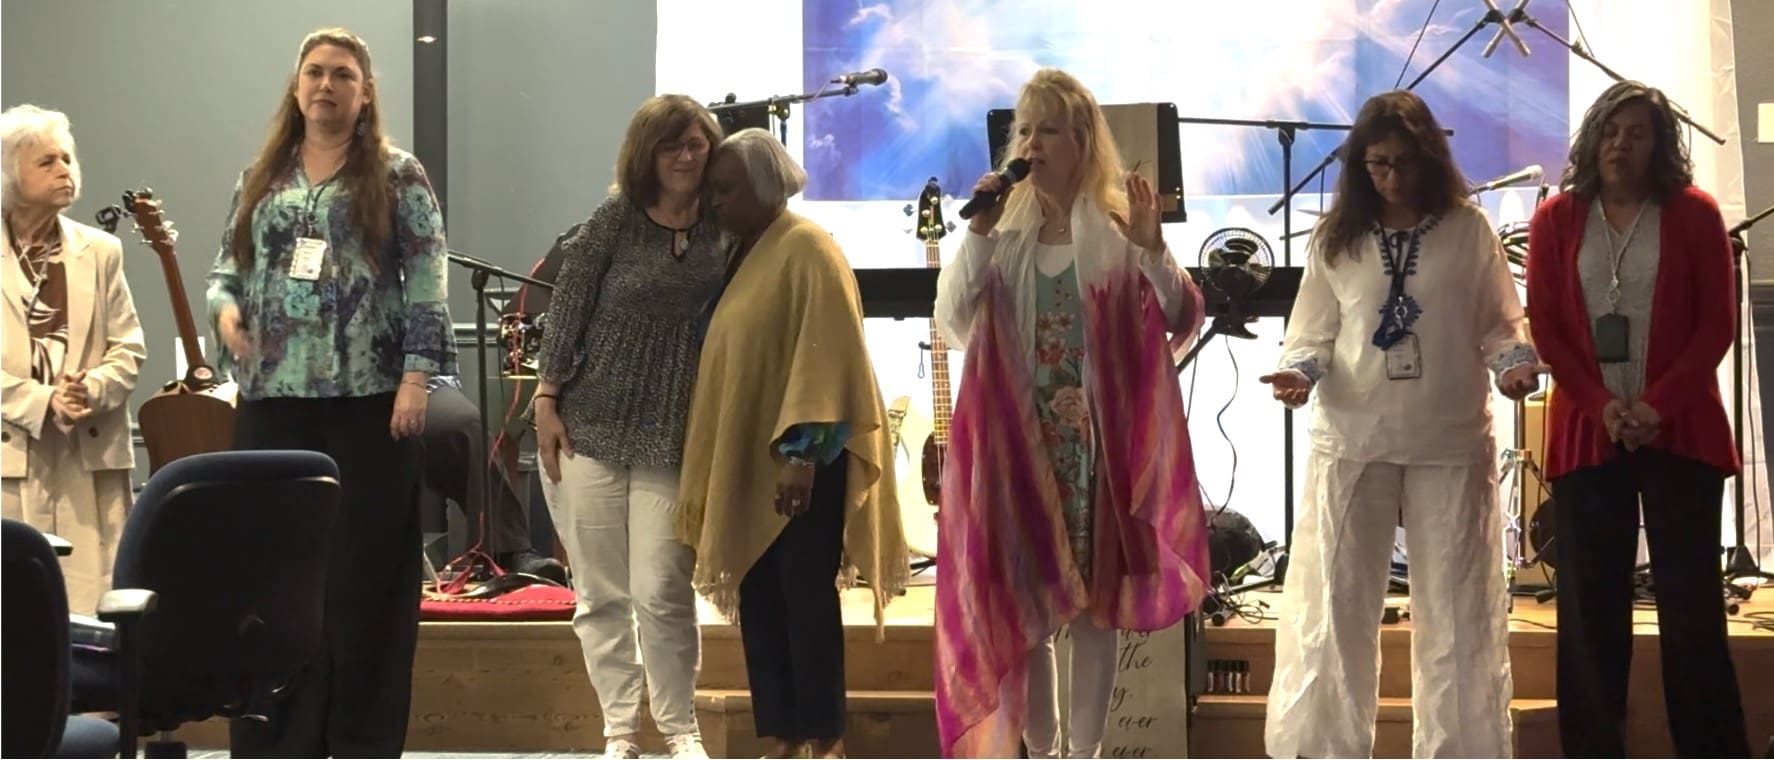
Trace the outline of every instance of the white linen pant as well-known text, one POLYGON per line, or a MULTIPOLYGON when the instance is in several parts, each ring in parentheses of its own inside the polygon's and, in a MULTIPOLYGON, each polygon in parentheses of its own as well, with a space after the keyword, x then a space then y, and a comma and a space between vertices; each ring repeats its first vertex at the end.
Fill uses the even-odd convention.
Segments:
POLYGON ((1489 460, 1461 466, 1404 465, 1340 460, 1315 451, 1310 457, 1300 519, 1295 528, 1276 643, 1276 671, 1267 702, 1266 747, 1270 757, 1371 757, 1378 700, 1379 631, 1397 522, 1402 510, 1409 560, 1414 757, 1510 757, 1512 748, 1508 708, 1512 687, 1507 645, 1507 592, 1502 564, 1502 529, 1496 473, 1489 460))
MULTIPOLYGON (((1068 757, 1098 757, 1104 736, 1110 701, 1117 674, 1118 630, 1095 627, 1084 612, 1065 627, 1071 638, 1067 729, 1065 733, 1068 757)), ((1055 641, 1062 634, 1058 633, 1040 642, 1030 653, 1027 666, 1028 680, 1027 714, 1023 738, 1029 758, 1058 758, 1060 746, 1058 675, 1055 641)))
POLYGON ((583 455, 561 456, 561 481, 556 485, 543 478, 544 493, 554 525, 568 556, 578 603, 572 626, 581 643, 591 683, 599 698, 606 738, 638 733, 643 680, 647 686, 652 715, 659 731, 667 737, 698 732, 693 694, 700 666, 700 638, 692 580, 694 550, 675 539, 674 511, 678 496, 678 473, 674 470, 609 464, 583 455))

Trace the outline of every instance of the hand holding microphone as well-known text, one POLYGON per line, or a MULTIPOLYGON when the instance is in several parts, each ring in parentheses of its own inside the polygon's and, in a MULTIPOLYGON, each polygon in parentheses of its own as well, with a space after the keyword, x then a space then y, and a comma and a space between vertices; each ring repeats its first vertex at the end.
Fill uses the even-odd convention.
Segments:
POLYGON ((1029 170, 1027 159, 1017 158, 1010 161, 1002 171, 987 173, 975 184, 973 197, 958 213, 962 219, 970 220, 969 229, 978 234, 988 234, 995 226, 1003 213, 1003 203, 1012 185, 1024 178, 1029 170))

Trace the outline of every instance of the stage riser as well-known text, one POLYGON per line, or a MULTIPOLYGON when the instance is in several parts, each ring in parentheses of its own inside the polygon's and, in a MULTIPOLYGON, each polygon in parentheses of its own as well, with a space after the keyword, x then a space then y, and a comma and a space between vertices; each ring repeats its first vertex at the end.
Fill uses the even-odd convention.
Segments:
MULTIPOLYGON (((1264 757, 1264 706, 1260 697, 1206 697, 1198 707, 1190 735, 1190 755, 1194 758, 1239 758, 1264 757)), ((1555 708, 1537 699, 1534 704, 1519 704, 1511 709, 1514 731, 1514 756, 1518 758, 1560 758, 1555 708)), ((1402 700, 1386 700, 1379 706, 1373 751, 1374 758, 1411 758, 1412 716, 1408 703, 1402 700)))
MULTIPOLYGON (((519 683, 526 692, 544 689, 551 693, 573 692, 588 698, 592 695, 579 642, 568 623, 423 623, 415 662, 415 694, 422 683, 428 688, 490 688, 502 682, 519 683)), ((883 642, 876 642, 874 627, 846 627, 846 681, 851 689, 869 691, 929 691, 933 689, 932 634, 929 628, 894 627, 883 642)), ((744 690, 748 688, 742 643, 736 629, 727 626, 704 625, 699 690, 744 690)))
MULTIPOLYGON (((1640 630, 1635 637, 1627 716, 1628 746, 1634 757, 1666 757, 1672 755, 1663 700, 1660 641, 1656 633, 1640 630)), ((1774 636, 1737 636, 1729 639, 1752 746, 1762 746, 1774 732, 1774 636)), ((1547 630, 1513 630, 1510 645, 1513 697, 1518 700, 1555 700, 1557 672, 1556 631, 1547 630)), ((1208 628, 1206 635, 1207 659, 1248 663, 1250 678, 1248 696, 1267 694, 1274 671, 1273 629, 1269 628, 1208 628)), ((1411 694, 1409 628, 1389 627, 1382 629, 1380 690, 1382 699, 1408 700, 1411 694)), ((1212 718, 1212 711, 1197 711, 1197 738, 1216 726, 1230 733, 1230 738, 1214 740, 1216 747, 1225 742, 1231 757, 1262 756, 1261 714, 1212 718), (1251 735, 1242 722, 1255 720, 1255 733, 1251 735)), ((1405 756, 1409 752, 1407 708, 1405 756)))
MULTIPOLYGON (((594 706, 589 712, 574 706, 528 715, 500 712, 437 712, 422 714, 416 709, 408 728, 407 751, 469 752, 527 752, 596 753, 603 747, 602 724, 594 706)), ((847 751, 851 757, 936 757, 938 746, 934 714, 934 700, 932 694, 860 692, 850 695, 847 751)), ((749 696, 741 692, 711 691, 697 694, 698 720, 710 757, 759 757, 769 749, 769 742, 756 736, 749 696)), ((180 737, 194 749, 227 747, 227 723, 213 720, 181 729, 180 737)), ((666 754, 665 742, 643 709, 641 745, 648 754, 666 754)))
MULTIPOLYGON (((1207 660, 1244 664, 1250 674, 1249 694, 1267 694, 1272 682, 1274 671, 1274 645, 1268 629, 1246 629, 1252 633, 1260 631, 1266 641, 1251 641, 1242 636, 1228 640, 1215 636, 1216 631, 1210 630, 1207 636, 1207 660)), ((1381 631, 1381 668, 1379 676, 1379 693, 1382 698, 1409 698, 1412 693, 1410 640, 1408 630, 1394 629, 1381 631)), ((1539 653, 1512 646, 1513 669, 1516 674, 1515 697, 1526 699, 1549 699, 1554 697, 1550 669, 1538 668, 1539 653)))
MULTIPOLYGON (((423 624, 416 661, 408 748, 435 751, 594 751, 601 746, 601 720, 576 638, 566 623, 492 624, 423 624)), ((934 757, 936 747, 932 694, 932 632, 928 627, 892 626, 885 644, 876 644, 872 625, 846 628, 848 682, 851 688, 852 752, 855 756, 934 757)), ((1200 757, 1262 757, 1262 702, 1273 673, 1273 628, 1230 626, 1206 630, 1207 658, 1249 662, 1251 677, 1248 696, 1205 695, 1190 736, 1200 757)), ((742 648, 735 629, 705 625, 703 669, 697 707, 711 755, 759 756, 765 748, 753 735, 742 648)), ((1641 628, 1636 638, 1628 720, 1628 747, 1633 756, 1668 756, 1670 752, 1664 716, 1658 641, 1653 629, 1641 628)), ((1410 632, 1406 626, 1387 626, 1381 632, 1383 706, 1376 742, 1377 757, 1409 756, 1410 632)), ((1761 746, 1774 727, 1774 637, 1737 635, 1731 644, 1754 746, 1761 746)), ((1517 629, 1511 635, 1512 669, 1517 703, 1555 698, 1556 656, 1554 631, 1517 629)), ((1555 708, 1537 706, 1518 713, 1517 754, 1522 757, 1556 756, 1555 708)), ((214 721, 183 731, 193 747, 226 747, 226 726, 214 721)), ((664 747, 646 719, 647 744, 664 747)))

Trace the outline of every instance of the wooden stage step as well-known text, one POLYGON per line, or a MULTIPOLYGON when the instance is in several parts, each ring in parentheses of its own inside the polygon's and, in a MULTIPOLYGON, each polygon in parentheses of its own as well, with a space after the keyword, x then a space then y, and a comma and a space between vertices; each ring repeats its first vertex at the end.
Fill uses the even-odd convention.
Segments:
MULTIPOLYGON (((602 746, 602 720, 575 635, 567 622, 519 623, 425 622, 419 630, 408 746, 409 750, 540 752, 595 751, 602 746)), ((937 747, 933 711, 933 594, 921 586, 890 606, 885 642, 877 643, 867 591, 845 595, 846 671, 852 717, 849 747, 854 756, 935 757, 937 747)), ((1262 701, 1272 676, 1275 628, 1272 618, 1254 623, 1239 620, 1205 631, 1206 658, 1248 667, 1247 694, 1202 696, 1190 736, 1201 757, 1262 757, 1262 701)), ((1517 756, 1556 755, 1556 637, 1553 607, 1524 600, 1511 613, 1510 647, 1514 685, 1517 756)), ((739 630, 716 620, 710 612, 703 627, 703 664, 696 703, 708 747, 714 756, 759 756, 764 746, 755 738, 739 630)), ((1652 613, 1637 611, 1628 717, 1628 748, 1634 756, 1670 757, 1662 697, 1659 643, 1652 613)), ((1753 631, 1739 619, 1731 625, 1731 645, 1753 747, 1765 746, 1774 725, 1774 634, 1753 631)), ((1378 756, 1409 756, 1410 625, 1382 625, 1381 709, 1375 750, 1378 756)), ((212 721, 183 731, 194 748, 226 747, 226 727, 212 721)), ((1770 588, 1744 609, 1769 609, 1774 590, 1770 588)), ((643 745, 662 752, 663 740, 649 732, 643 745)), ((1279 595, 1251 594, 1267 601, 1273 616, 1279 595)), ((1175 664, 1180 689, 1184 664, 1175 664)))
MULTIPOLYGON (((1204 695, 1198 703, 1190 736, 1190 754, 1196 758, 1226 758, 1263 757, 1266 697, 1262 695, 1204 695)), ((1543 699, 1518 699, 1511 702, 1509 711, 1514 727, 1514 756, 1518 758, 1546 758, 1559 756, 1555 701, 1543 699)), ((1408 698, 1383 698, 1379 701, 1373 758, 1410 758, 1412 746, 1412 709, 1408 698)))

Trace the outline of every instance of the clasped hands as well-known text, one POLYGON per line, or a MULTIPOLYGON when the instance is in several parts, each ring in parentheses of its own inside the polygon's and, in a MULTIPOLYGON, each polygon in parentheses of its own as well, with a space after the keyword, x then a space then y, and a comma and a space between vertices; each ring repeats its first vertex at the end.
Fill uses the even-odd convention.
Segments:
POLYGON ((87 388, 84 382, 86 372, 83 370, 76 373, 64 373, 61 382, 54 386, 49 404, 48 419, 64 432, 72 430, 75 425, 93 414, 91 407, 87 388))
POLYGON ((1660 430, 1661 418, 1655 409, 1641 400, 1629 403, 1617 398, 1605 404, 1602 415, 1610 441, 1620 443, 1630 452, 1656 438, 1660 430))

